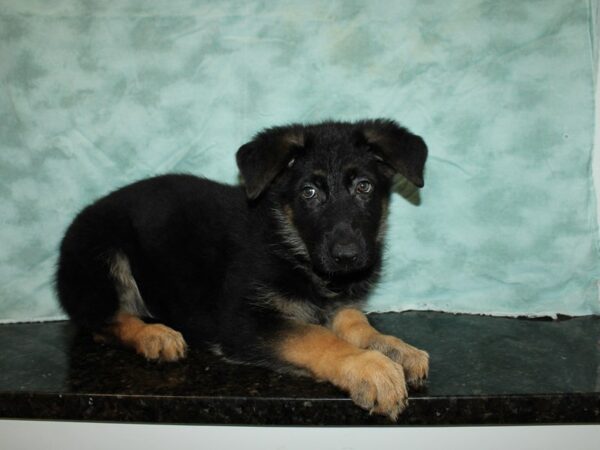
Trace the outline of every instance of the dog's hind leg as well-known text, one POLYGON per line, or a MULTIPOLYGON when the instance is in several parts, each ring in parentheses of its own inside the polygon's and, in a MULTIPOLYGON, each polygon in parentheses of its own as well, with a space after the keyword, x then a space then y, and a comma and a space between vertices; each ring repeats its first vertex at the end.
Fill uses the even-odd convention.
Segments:
POLYGON ((57 289, 62 306, 76 324, 92 332, 97 341, 114 341, 132 348, 145 357, 152 360, 175 361, 185 356, 187 346, 181 334, 165 325, 157 324, 146 324, 140 317, 152 317, 140 294, 126 255, 119 251, 106 251, 99 257, 96 252, 86 252, 86 247, 78 246, 73 249, 69 247, 62 252, 57 273, 57 289))
POLYGON ((187 345, 181 333, 176 331, 171 328, 161 324, 147 324, 137 316, 124 312, 119 312, 115 318, 112 324, 108 325, 101 334, 96 335, 96 340, 106 340, 106 338, 116 338, 118 342, 128 347, 132 348, 139 354, 150 360, 156 360, 173 362, 185 357, 187 349, 187 345))
POLYGON ((133 276, 127 256, 121 252, 117 252, 110 258, 110 275, 113 280, 119 300, 119 310, 109 325, 103 329, 102 333, 96 335, 96 340, 103 340, 115 338, 119 343, 132 348, 141 355, 150 360, 175 361, 184 357, 187 349, 186 343, 181 333, 161 324, 147 324, 139 317, 152 317, 142 298, 135 280, 133 276))
POLYGON ((426 352, 408 344, 395 336, 383 335, 370 325, 366 316, 359 309, 345 308, 337 312, 331 323, 331 329, 340 338, 360 348, 379 351, 403 367, 408 384, 417 387, 422 385, 428 374, 429 366, 429 356, 426 352))

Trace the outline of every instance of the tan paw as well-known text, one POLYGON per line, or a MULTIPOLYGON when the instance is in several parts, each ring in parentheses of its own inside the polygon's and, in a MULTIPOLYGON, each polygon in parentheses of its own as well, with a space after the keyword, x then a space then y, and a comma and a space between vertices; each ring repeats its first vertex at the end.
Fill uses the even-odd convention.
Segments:
POLYGON ((341 378, 336 384, 348 391, 351 397, 356 404, 372 413, 386 415, 395 421, 400 413, 405 409, 408 404, 404 373, 402 367, 380 353, 375 351, 363 351, 356 355, 348 356, 341 367, 341 378))
POLYGON ((134 341, 134 346, 137 352, 150 360, 171 361, 176 361, 186 356, 187 344, 183 338, 182 334, 162 324, 149 324, 142 327, 135 335, 134 341))
POLYGON ((414 387, 418 387, 422 386, 427 378, 429 370, 429 353, 412 346, 393 336, 385 335, 378 335, 369 345, 370 349, 378 351, 382 353, 403 367, 406 378, 408 384, 414 387))

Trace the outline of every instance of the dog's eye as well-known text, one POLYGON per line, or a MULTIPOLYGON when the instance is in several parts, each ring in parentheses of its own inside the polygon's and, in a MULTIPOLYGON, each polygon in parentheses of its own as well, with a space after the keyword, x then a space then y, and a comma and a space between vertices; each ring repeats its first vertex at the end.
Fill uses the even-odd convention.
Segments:
POLYGON ((356 188, 356 192, 363 194, 370 193, 372 190, 372 185, 369 181, 365 180, 364 180, 357 183, 356 188))
POLYGON ((303 187, 302 192, 302 197, 306 199, 311 199, 315 197, 317 193, 317 189, 315 187, 307 185, 308 186, 303 187))

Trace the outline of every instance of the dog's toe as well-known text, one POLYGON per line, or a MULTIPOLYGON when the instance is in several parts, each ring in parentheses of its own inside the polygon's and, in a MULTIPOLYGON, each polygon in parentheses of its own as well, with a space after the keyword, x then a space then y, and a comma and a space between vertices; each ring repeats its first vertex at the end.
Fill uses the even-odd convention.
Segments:
POLYGON ((382 353, 395 362, 399 364, 403 367, 407 382, 411 387, 418 388, 423 386, 428 375, 429 369, 429 357, 428 353, 408 344, 401 340, 393 336, 383 335, 378 335, 373 341, 369 347, 382 353))
POLYGON ((408 406, 408 396, 402 367, 378 352, 367 351, 352 357, 344 371, 345 377, 339 384, 349 392, 352 399, 357 405, 374 413, 388 416, 391 420, 395 421, 399 414, 408 406))

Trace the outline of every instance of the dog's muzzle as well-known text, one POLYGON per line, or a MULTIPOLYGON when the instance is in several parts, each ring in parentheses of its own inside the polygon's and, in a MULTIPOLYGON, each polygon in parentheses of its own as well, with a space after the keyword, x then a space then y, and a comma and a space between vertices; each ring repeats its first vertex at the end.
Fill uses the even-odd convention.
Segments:
POLYGON ((324 264, 324 268, 327 272, 334 273, 348 273, 363 270, 367 264, 368 260, 366 248, 366 244, 361 234, 351 229, 349 225, 338 225, 329 233, 324 236, 324 245, 322 249, 323 254, 321 258, 324 264))

